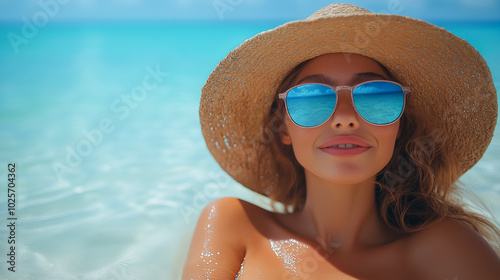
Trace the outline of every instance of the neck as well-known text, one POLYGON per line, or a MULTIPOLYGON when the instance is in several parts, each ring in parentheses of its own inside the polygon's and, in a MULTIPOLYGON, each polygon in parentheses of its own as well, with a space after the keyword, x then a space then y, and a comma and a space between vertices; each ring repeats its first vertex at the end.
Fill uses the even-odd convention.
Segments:
POLYGON ((325 247, 340 250, 347 250, 378 245, 388 242, 389 231, 379 216, 375 200, 375 178, 356 184, 339 184, 326 181, 306 171, 307 198, 303 209, 298 212, 297 216, 305 230, 304 235, 325 247))

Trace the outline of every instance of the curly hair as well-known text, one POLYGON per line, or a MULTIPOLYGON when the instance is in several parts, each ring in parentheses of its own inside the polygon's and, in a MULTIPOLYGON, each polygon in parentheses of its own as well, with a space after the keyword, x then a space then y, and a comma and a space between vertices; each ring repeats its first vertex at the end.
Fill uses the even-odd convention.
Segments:
MULTIPOLYGON (((458 180, 461 175, 460 160, 446 143, 444 134, 440 131, 430 131, 424 118, 420 117, 410 99, 407 103, 400 121, 400 137, 396 142, 393 155, 388 164, 377 174, 375 183, 376 203, 381 217, 388 227, 395 231, 403 233, 415 232, 423 229, 432 223, 444 219, 453 219, 461 221, 471 226, 491 243, 497 252, 500 252, 500 230, 490 221, 480 214, 467 210, 465 205, 460 196, 461 191, 458 180)), ((273 200, 282 203, 288 212, 300 210, 304 205, 307 196, 304 170, 295 157, 291 145, 284 145, 281 141, 281 135, 285 129, 284 124, 285 109, 284 102, 280 102, 278 94, 285 91, 291 87, 303 68, 310 60, 301 63, 288 73, 277 89, 271 109, 264 123, 264 127, 273 134, 271 145, 276 164, 276 169, 280 175, 278 181, 279 187, 274 189, 268 196, 273 200)), ((389 71, 379 63, 392 80, 396 81, 389 71)))

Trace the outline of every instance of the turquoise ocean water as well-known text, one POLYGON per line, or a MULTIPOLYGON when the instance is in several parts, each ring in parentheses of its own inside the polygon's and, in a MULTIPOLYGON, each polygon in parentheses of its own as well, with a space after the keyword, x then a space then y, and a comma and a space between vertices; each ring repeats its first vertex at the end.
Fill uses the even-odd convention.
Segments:
MULTIPOLYGON (((21 34, 22 24, 0 23, 0 179, 3 183, 0 199, 0 220, 7 225, 7 163, 16 163, 16 273, 7 271, 6 240, 10 234, 6 226, 0 227, 0 279, 177 279, 184 261, 197 215, 208 201, 224 196, 236 196, 259 203, 264 201, 227 177, 206 150, 199 126, 198 109, 200 90, 209 73, 226 54, 244 40, 259 32, 277 26, 277 22, 259 23, 151 23, 50 23, 31 34, 24 42, 14 46, 9 41, 9 33, 21 34)), ((500 217, 500 176, 496 169, 500 164, 500 137, 496 135, 485 156, 464 178, 469 188, 486 202, 496 217, 500 217)), ((500 87, 500 23, 479 24, 443 23, 446 28, 469 41, 484 56, 491 68, 496 85, 500 87)))

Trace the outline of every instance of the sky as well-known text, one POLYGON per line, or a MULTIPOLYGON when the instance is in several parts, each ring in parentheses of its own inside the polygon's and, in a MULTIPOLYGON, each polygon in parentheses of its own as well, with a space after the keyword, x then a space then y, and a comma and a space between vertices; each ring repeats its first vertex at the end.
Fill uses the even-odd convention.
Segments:
MULTIPOLYGON (((332 0, 0 0, 0 21, 20 21, 24 18, 30 20, 39 17, 43 21, 43 13, 48 16, 50 20, 59 21, 78 21, 151 20, 186 20, 190 21, 203 20, 215 21, 254 20, 271 20, 284 21, 302 19, 319 9, 333 2, 332 0)), ((358 5, 374 12, 391 13, 409 16, 430 21, 450 20, 469 21, 487 20, 492 21, 500 21, 500 0, 344 0, 340 2, 358 5)))

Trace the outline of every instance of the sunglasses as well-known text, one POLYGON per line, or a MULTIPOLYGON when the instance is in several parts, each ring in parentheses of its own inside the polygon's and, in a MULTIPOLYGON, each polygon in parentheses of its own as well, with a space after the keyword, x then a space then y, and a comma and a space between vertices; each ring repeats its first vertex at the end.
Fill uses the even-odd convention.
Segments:
POLYGON ((395 82, 382 80, 374 80, 372 81, 364 82, 354 86, 340 86, 334 87, 323 84, 313 83, 297 85, 289 89, 285 92, 279 94, 279 98, 284 100, 288 114, 292 121, 298 126, 312 128, 323 124, 331 117, 335 110, 338 99, 338 92, 343 89, 347 89, 351 91, 351 96, 354 107, 359 116, 369 123, 376 125, 388 125, 398 120, 401 116, 404 110, 406 94, 410 92, 409 88, 395 82))

